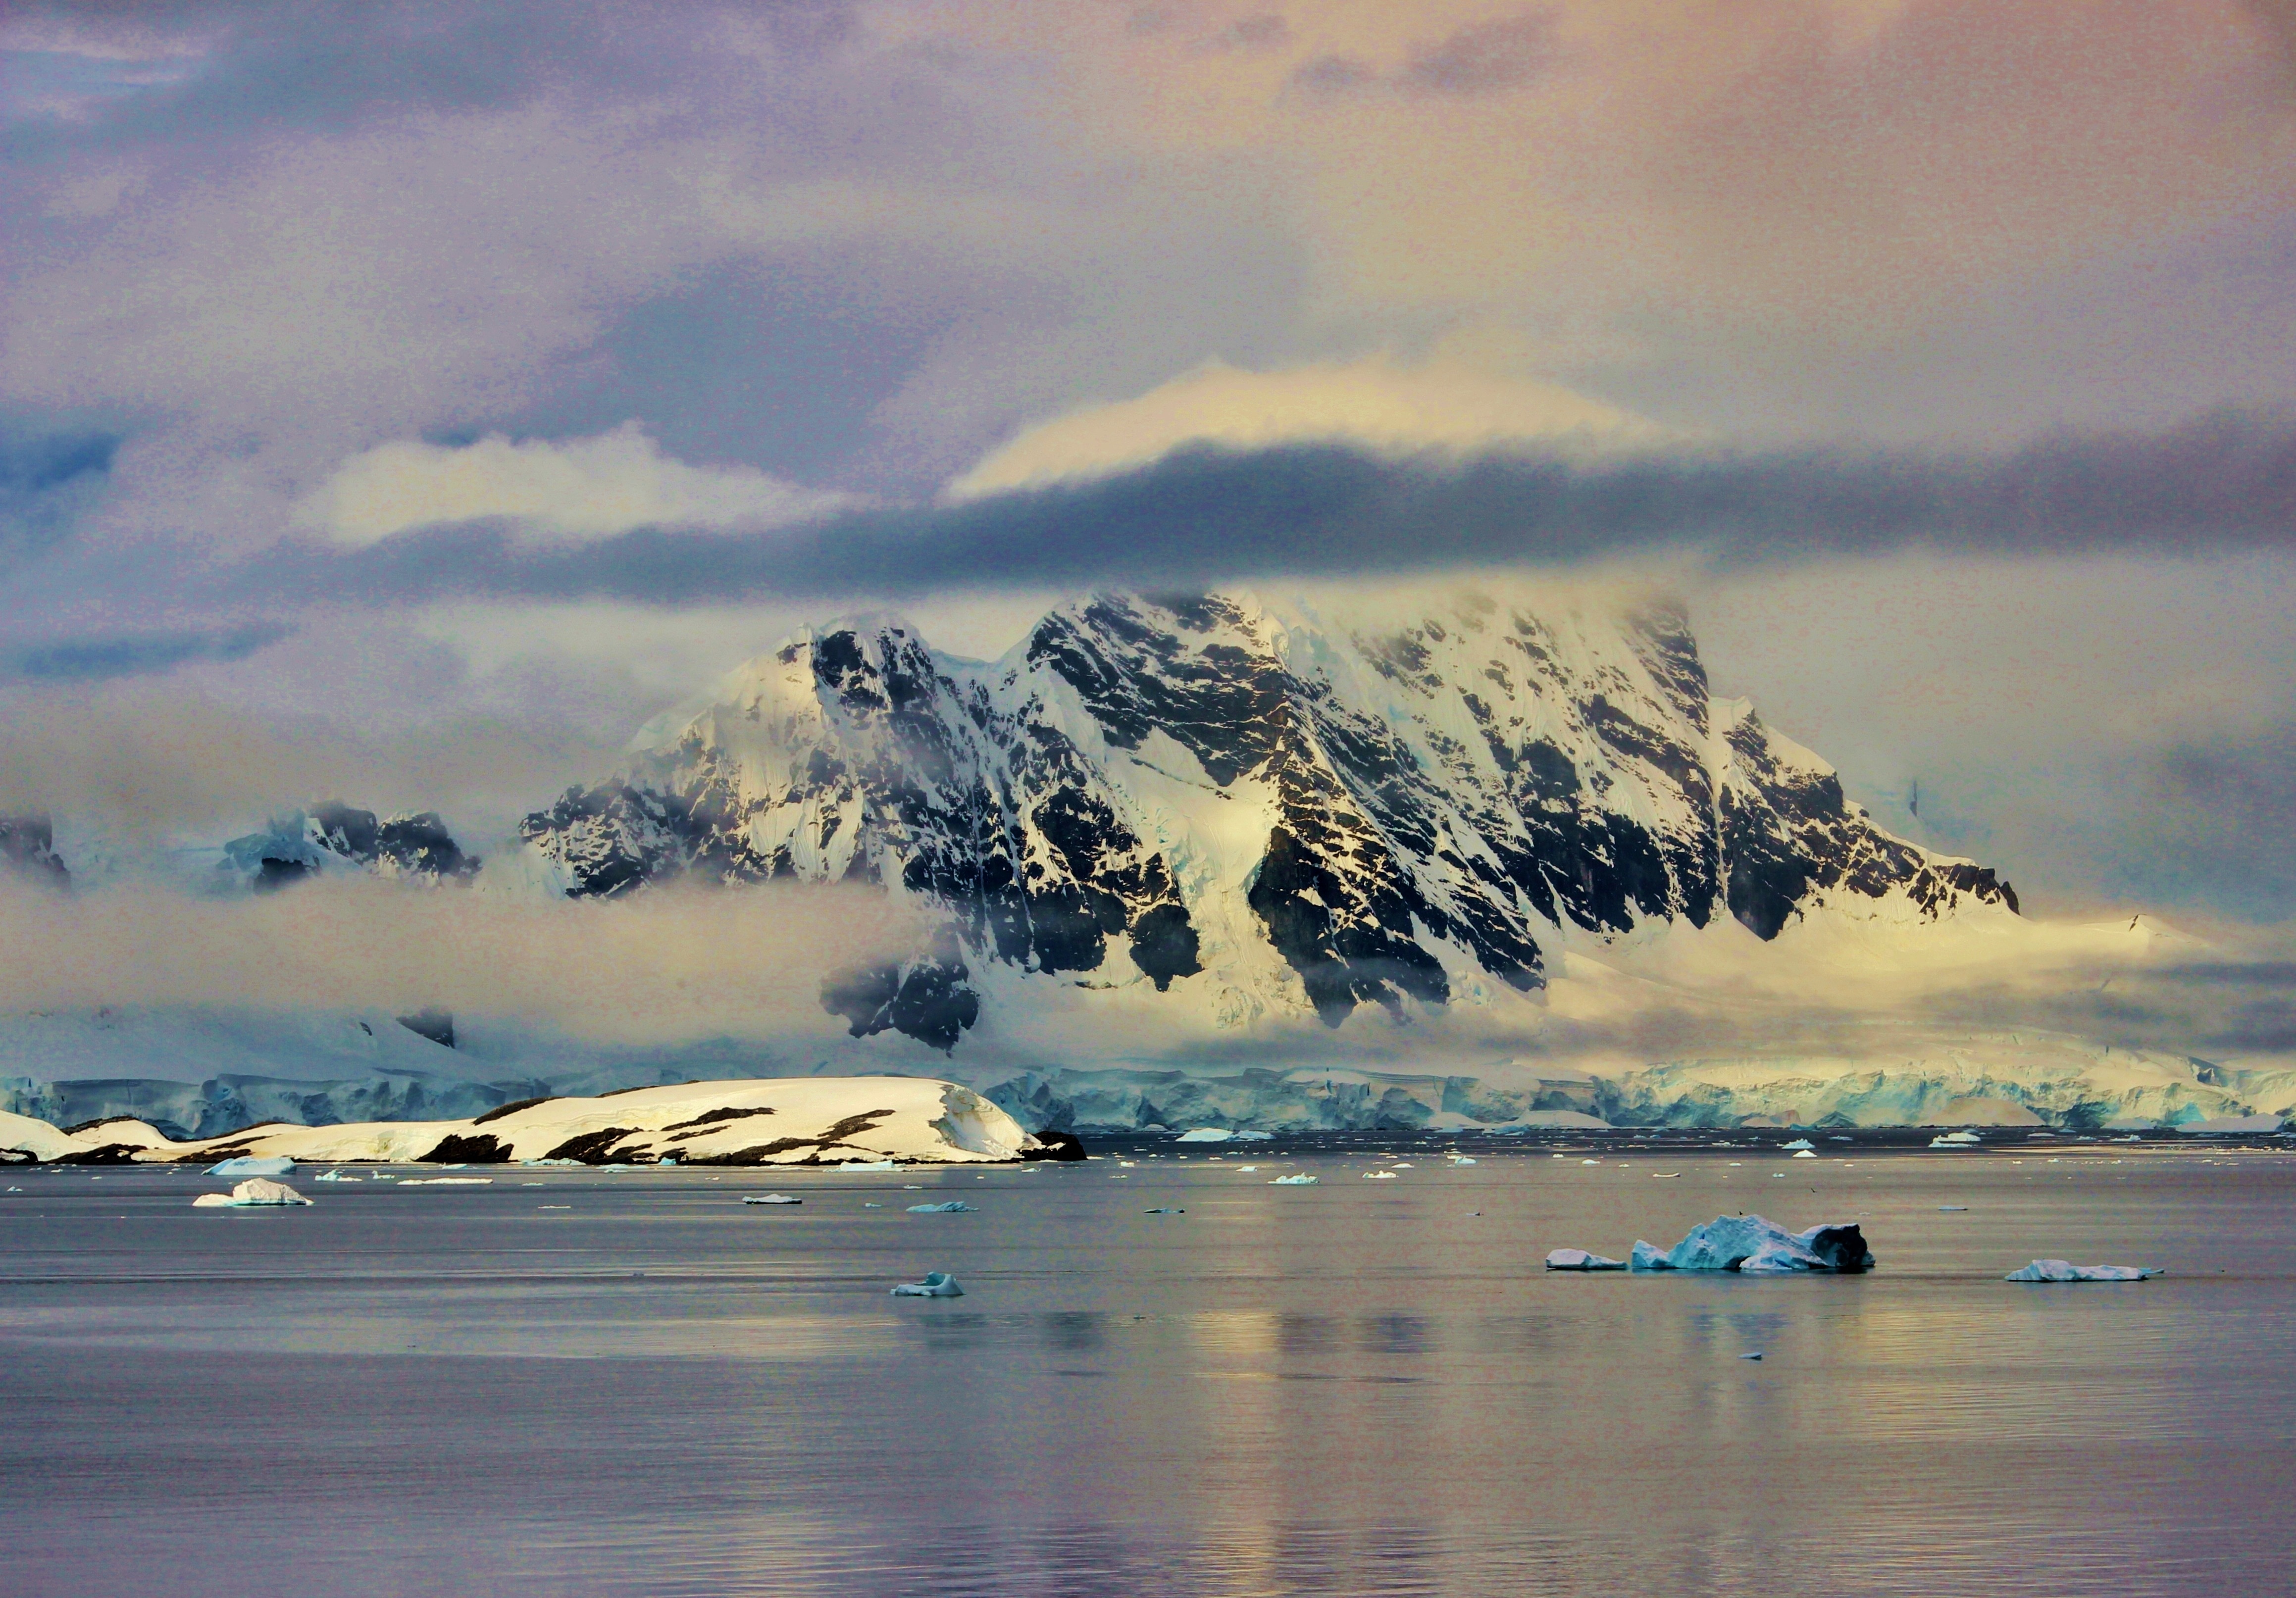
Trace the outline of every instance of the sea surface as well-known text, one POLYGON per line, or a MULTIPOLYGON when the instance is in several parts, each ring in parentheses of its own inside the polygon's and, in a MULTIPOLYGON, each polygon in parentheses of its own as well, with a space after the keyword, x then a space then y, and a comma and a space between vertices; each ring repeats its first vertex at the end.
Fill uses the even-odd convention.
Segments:
POLYGON ((193 1197, 225 1185, 182 1170, 0 1171, 0 1590, 11 1594, 611 1595, 833 1594, 2233 1594, 2288 1592, 2296 1446, 2296 1152, 2030 1141, 1997 1133, 1976 1152, 1821 1140, 1816 1160, 1787 1159, 1761 1146, 1382 1135, 1218 1147, 1104 1143, 1086 1163, 892 1172, 482 1169, 484 1187, 291 1180, 316 1204, 290 1211, 193 1210, 193 1197), (1856 1219, 1879 1259, 1868 1276, 1788 1278, 1548 1274, 1540 1258, 1562 1244, 1613 1254, 1742 1209, 1794 1226, 1856 1219), (2165 1267, 2143 1284, 2029 1287, 1999 1279, 2036 1256, 2165 1267), (893 1299, 888 1288, 936 1268, 960 1278, 962 1299, 893 1299), (912 1216, 906 1206, 955 1198, 976 1213, 912 1216), (743 1207, 771 1190, 802 1206, 743 1207))

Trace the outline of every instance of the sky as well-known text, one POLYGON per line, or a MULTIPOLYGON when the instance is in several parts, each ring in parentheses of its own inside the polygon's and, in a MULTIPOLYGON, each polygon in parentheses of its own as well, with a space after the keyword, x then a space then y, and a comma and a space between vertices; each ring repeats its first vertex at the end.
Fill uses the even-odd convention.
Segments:
POLYGON ((2296 914, 2296 7, 2284 1, 2006 5, 1931 0, 1250 4, 1030 0, 761 4, 12 3, 0 34, 0 811, 48 808, 69 835, 216 838, 314 797, 441 812, 481 845, 566 785, 602 776, 638 725, 808 619, 891 603, 955 653, 994 656, 1055 597, 1100 586, 1302 583, 1426 570, 1630 574, 1681 594, 1718 686, 1841 767, 1849 791, 1923 842, 1997 865, 2041 915, 2149 908, 2202 923, 2282 925, 2296 914))

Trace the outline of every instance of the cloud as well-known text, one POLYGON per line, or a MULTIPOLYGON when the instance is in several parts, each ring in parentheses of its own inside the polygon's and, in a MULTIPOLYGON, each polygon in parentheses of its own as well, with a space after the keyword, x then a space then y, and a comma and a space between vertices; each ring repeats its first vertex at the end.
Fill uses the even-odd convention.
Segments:
POLYGON ((821 978, 862 961, 913 948, 916 925, 890 897, 871 891, 766 886, 740 893, 668 890, 612 905, 513 897, 484 889, 422 891, 384 882, 316 881, 264 898, 219 900, 140 889, 102 889, 61 902, 0 882, 0 941, 12 954, 0 966, 0 1012, 92 1011, 101 1006, 237 1005, 272 1010, 447 1007, 460 1015, 503 1018, 600 1041, 665 1044, 727 1037, 832 1036, 842 1028, 819 1004, 821 978))
POLYGON ((1086 407, 1028 428, 953 482, 949 492, 960 498, 1063 479, 1101 477, 1145 464, 1187 444, 1214 445, 1241 450, 1332 439, 1388 453, 1481 451, 1509 444, 1611 446, 1657 441, 1664 431, 1637 417, 1554 385, 1480 372, 1449 361, 1406 366, 1380 356, 1355 363, 1324 363, 1272 372, 1242 371, 1215 359, 1134 399, 1086 407))
POLYGON ((1515 452, 1391 457, 1326 443, 1246 452, 1193 444, 1119 476, 977 496, 945 504, 860 510, 764 534, 682 532, 649 528, 568 548, 526 546, 483 526, 411 532, 340 554, 286 546, 236 567, 228 578, 234 602, 291 594, 373 605, 459 594, 720 604, 740 596, 892 595, 1004 587, 1175 586, 1262 578, 1362 575, 1485 565, 1556 566, 1634 559, 1691 557, 1725 569, 1780 567, 1833 556, 1915 549, 2026 555, 2139 551, 2186 555, 2287 548, 2296 527, 2296 430, 2268 418, 2222 417, 2159 436, 2067 438, 2015 451, 1971 456, 1879 450, 1656 450, 1614 461, 1515 452))
POLYGON ((1384 71, 1358 56, 1342 53, 1322 54, 1295 69, 1292 82, 1308 90, 1341 93, 1384 86, 1406 94, 1469 97, 1503 93, 1534 83, 1554 64, 1558 52, 1554 20, 1541 12, 1509 19, 1465 24, 1440 39, 1412 48, 1403 64, 1384 71))
POLYGON ((341 545, 361 547, 417 527, 499 519, 535 542, 578 544, 648 526, 716 528, 775 526, 818 516, 851 504, 850 496, 812 491, 747 467, 697 468, 668 457, 634 420, 611 431, 586 438, 515 441, 498 434, 458 447, 402 440, 378 446, 346 461, 297 507, 297 520, 341 545))
POLYGON ((189 663, 240 661, 291 635, 295 629, 288 624, 264 622, 224 628, 143 632, 62 638, 0 651, 0 679, 10 677, 29 682, 75 683, 165 673, 189 663))
POLYGON ((107 488, 121 438, 107 431, 25 430, 0 425, 0 573, 39 556, 69 537, 77 522, 107 488))

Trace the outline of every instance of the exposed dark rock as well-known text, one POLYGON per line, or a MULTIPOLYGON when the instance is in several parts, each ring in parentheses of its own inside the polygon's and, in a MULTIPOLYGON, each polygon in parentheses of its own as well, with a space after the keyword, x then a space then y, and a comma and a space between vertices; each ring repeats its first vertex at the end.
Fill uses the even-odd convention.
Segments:
POLYGON ((1066 1131, 1046 1129, 1036 1133, 1021 1148, 1023 1160, 1081 1161, 1087 1158, 1086 1151, 1081 1140, 1073 1134, 1066 1131))
POLYGON ((398 1024, 414 1033, 449 1049, 455 1048, 455 1021, 451 1012, 437 1007, 427 1007, 411 1014, 396 1017, 398 1024))
POLYGON ((512 1147, 488 1134, 451 1134, 445 1136, 428 1153, 419 1157, 420 1162, 448 1164, 506 1163, 514 1158, 512 1147))
POLYGON ((63 890, 70 886, 70 874, 63 860, 54 851, 51 821, 45 815, 0 816, 0 870, 45 887, 63 890))
POLYGON ((573 1160, 592 1165, 610 1163, 611 1151, 618 1143, 636 1134, 635 1129, 610 1127, 573 1136, 549 1151, 544 1158, 573 1160))
POLYGON ((550 1102, 561 1095, 545 1094, 504 1102, 472 1119, 472 1126, 481 1125, 507 1117, 521 1110, 550 1102))

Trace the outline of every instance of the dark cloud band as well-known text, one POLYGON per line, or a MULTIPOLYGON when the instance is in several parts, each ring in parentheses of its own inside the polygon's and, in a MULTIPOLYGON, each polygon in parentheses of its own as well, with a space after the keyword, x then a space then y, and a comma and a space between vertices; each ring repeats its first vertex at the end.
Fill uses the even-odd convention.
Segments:
POLYGON ((1396 460, 1332 444, 1245 453, 1193 447, 1122 476, 941 505, 869 511, 798 528, 727 535, 650 528, 575 549, 529 547, 500 526, 434 527, 357 553, 279 551, 245 572, 265 593, 374 602, 455 594, 716 603, 765 595, 894 594, 988 587, 1183 585, 1282 577, 1353 576, 1480 565, 1565 565, 1680 552, 1729 568, 1912 548, 2010 555, 2124 552, 2202 554, 2286 545, 2296 525, 2296 427, 2279 418, 2217 417, 2162 436, 2061 438, 1993 458, 1822 448, 1775 453, 1659 454, 1598 465, 1521 454, 1396 460))

